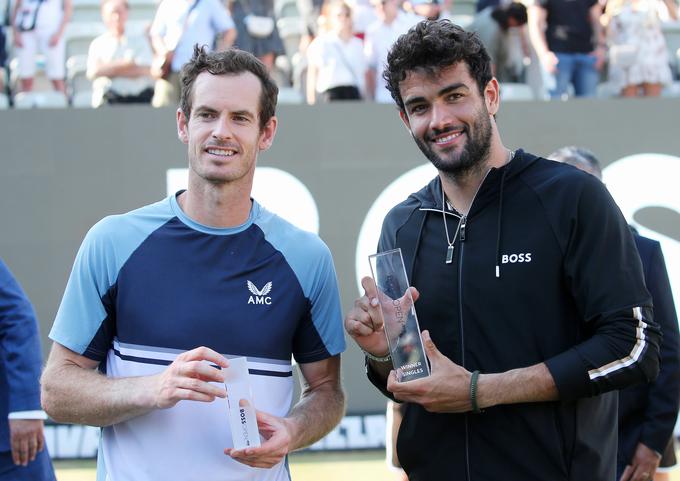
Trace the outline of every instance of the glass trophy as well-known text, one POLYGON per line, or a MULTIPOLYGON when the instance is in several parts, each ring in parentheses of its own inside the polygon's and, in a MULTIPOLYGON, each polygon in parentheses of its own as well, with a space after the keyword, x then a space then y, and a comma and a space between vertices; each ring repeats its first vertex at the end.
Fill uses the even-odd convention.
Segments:
POLYGON ((372 273, 376 287, 385 331, 394 368, 399 381, 409 381, 429 376, 430 372, 423 345, 413 300, 411 294, 402 255, 400 248, 368 256, 372 273))
POLYGON ((229 367, 225 369, 225 384, 227 392, 228 416, 234 448, 238 450, 247 448, 260 446, 260 438, 250 382, 248 366, 246 357, 229 358, 229 367))

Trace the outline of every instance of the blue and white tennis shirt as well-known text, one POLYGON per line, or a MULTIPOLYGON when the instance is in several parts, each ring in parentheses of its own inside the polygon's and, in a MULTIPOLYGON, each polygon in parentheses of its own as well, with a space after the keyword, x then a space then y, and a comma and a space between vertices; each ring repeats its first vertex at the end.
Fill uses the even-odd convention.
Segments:
MULTIPOLYGON (((299 229, 254 202, 248 219, 241 227, 218 229, 201 225, 184 215, 174 195, 162 201, 125 214, 104 218, 89 231, 78 253, 50 337, 58 343, 101 364, 101 368, 110 378, 159 374, 179 353, 204 345, 228 357, 247 356, 256 408, 278 416, 285 416, 291 406, 293 391, 291 355, 300 363, 316 362, 341 353, 345 348, 337 283, 331 253, 317 235, 299 229)), ((250 468, 225 456, 222 449, 232 446, 225 399, 208 403, 184 401, 169 409, 157 411, 103 429, 98 466, 98 481, 202 481, 247 480, 278 481, 290 479, 286 460, 270 470, 250 468)))

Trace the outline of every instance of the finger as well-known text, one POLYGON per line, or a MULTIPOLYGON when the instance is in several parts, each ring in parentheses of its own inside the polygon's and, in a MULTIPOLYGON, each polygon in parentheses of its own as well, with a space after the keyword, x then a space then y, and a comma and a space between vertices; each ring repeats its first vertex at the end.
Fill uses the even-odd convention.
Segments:
MULTIPOLYGON (((383 324, 379 309, 371 306, 371 301, 365 296, 356 300, 354 306, 347 315, 345 322, 345 329, 351 334, 350 328, 354 328, 352 321, 358 322, 371 329, 369 333, 383 330, 382 329, 383 324)), ((376 298, 374 299, 375 303, 379 304, 376 298)))
POLYGON ((234 459, 244 464, 254 467, 261 467, 270 468, 279 463, 284 457, 285 453, 281 449, 269 450, 264 444, 257 448, 248 448, 240 450, 229 449, 225 449, 225 454, 229 455, 234 459))
POLYGON ((20 452, 20 447, 19 442, 13 439, 12 438, 11 447, 12 460, 15 465, 20 465, 21 463, 20 452))
POLYGON ((346 326, 346 330, 353 338, 368 336, 376 332, 376 330, 373 325, 370 324, 370 320, 364 322, 354 319, 348 319, 346 326))
POLYGON ((28 446, 28 461, 34 461, 38 451, 37 446, 38 448, 38 441, 34 437, 29 441, 28 446))
POLYGON ((365 296, 361 298, 362 302, 361 307, 368 313, 371 324, 376 331, 382 330, 383 326, 383 320, 382 313, 380 309, 380 302, 378 296, 378 291, 375 282, 372 278, 367 276, 367 277, 362 278, 362 286, 365 292, 365 296))
POLYGON ((213 397, 226 398, 226 389, 223 384, 216 385, 194 378, 188 378, 179 378, 176 384, 176 387, 182 389, 213 397))
POLYGON ((401 383, 397 379, 396 372, 395 370, 391 370, 388 376, 387 381, 387 390, 393 393, 396 398, 399 394, 399 392, 401 387, 401 383))
POLYGON ((258 448, 250 448, 237 450, 232 448, 223 449, 225 454, 231 457, 235 460, 253 467, 270 467, 277 463, 282 457, 269 452, 264 452, 258 448))
POLYGON ((435 365, 440 361, 443 356, 436 346, 432 340, 430 336, 429 330, 424 330, 422 333, 422 339, 426 354, 432 366, 433 370, 435 365))
POLYGON ((28 440, 25 438, 21 438, 18 443, 18 465, 26 466, 28 462, 28 451, 29 453, 28 440))
MULTIPOLYGON (((173 392, 171 396, 172 401, 178 402, 184 400, 196 401, 201 402, 213 402, 217 396, 210 394, 193 390, 193 389, 182 388, 178 387, 173 392)), ((226 398, 226 394, 218 397, 226 398)))
POLYGON ((38 452, 42 452, 44 448, 44 436, 42 426, 41 424, 41 428, 39 433, 37 436, 37 450, 38 452))
POLYGON ((631 477, 631 481, 651 481, 651 475, 649 469, 648 469, 642 465, 637 465, 631 477))
POLYGON ((619 481, 631 481, 631 477, 634 471, 634 467, 628 464, 625 468, 619 481))
POLYGON ((365 292, 365 296, 371 299, 377 297, 377 288, 375 282, 372 277, 368 276, 362 277, 361 284, 365 292))
POLYGON ((414 302, 418 300, 419 296, 420 295, 418 290, 415 287, 411 286, 410 288, 411 296, 414 302))
POLYGON ((256 409, 255 414, 256 412, 256 418, 258 425, 264 425, 269 426, 273 425, 277 423, 278 419, 277 417, 264 411, 261 411, 256 409))
POLYGON ((207 382, 215 382, 224 383, 224 373, 220 370, 210 365, 203 361, 189 361, 191 362, 180 363, 178 366, 178 374, 182 376, 200 379, 207 382))
POLYGON ((219 353, 205 346, 202 346, 186 352, 179 356, 188 361, 197 360, 203 360, 212 362, 217 365, 223 368, 230 367, 227 359, 219 353))

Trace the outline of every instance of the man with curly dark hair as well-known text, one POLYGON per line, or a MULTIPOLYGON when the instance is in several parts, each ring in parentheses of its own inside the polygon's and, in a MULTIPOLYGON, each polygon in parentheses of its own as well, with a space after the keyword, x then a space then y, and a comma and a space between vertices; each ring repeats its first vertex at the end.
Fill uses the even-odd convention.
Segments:
POLYGON ((495 116, 499 109, 499 84, 491 74, 489 56, 478 37, 445 20, 421 22, 400 38, 391 50, 384 76, 404 123, 422 152, 438 170, 439 176, 389 212, 383 225, 378 251, 401 248, 410 281, 431 371, 430 377, 406 382, 398 382, 384 333, 376 288, 370 277, 362 280, 365 292, 345 318, 345 328, 365 353, 368 378, 388 397, 407 404, 397 443, 398 458, 412 481, 464 480, 469 481, 503 481, 614 480, 616 465, 616 390, 657 377, 659 329, 651 316, 651 297, 645 288, 640 261, 628 225, 605 188, 598 180, 574 168, 503 146, 495 116))

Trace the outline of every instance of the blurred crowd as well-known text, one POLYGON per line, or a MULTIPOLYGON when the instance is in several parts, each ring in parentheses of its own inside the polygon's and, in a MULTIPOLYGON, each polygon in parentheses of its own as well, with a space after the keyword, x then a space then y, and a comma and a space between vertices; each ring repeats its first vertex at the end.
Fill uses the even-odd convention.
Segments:
POLYGON ((677 80, 680 31, 675 0, 407 0, 187 0, 5 0, 0 41, 0 62, 3 68, 0 107, 68 106, 89 107, 126 103, 147 103, 157 107, 178 105, 179 69, 189 58, 195 44, 223 50, 232 46, 254 53, 270 69, 280 86, 280 103, 316 103, 351 100, 391 103, 381 72, 393 41, 422 19, 447 19, 479 34, 490 55, 504 100, 563 99, 574 97, 680 96, 677 80))

